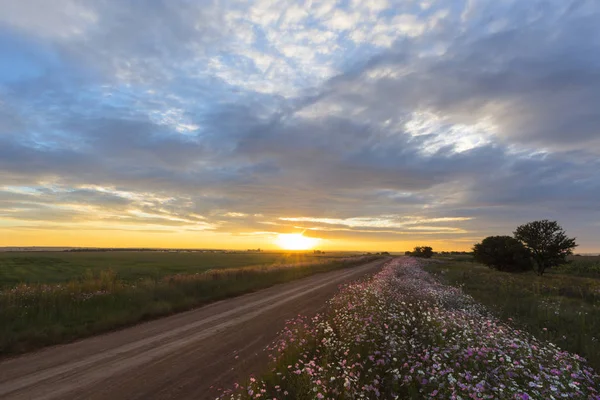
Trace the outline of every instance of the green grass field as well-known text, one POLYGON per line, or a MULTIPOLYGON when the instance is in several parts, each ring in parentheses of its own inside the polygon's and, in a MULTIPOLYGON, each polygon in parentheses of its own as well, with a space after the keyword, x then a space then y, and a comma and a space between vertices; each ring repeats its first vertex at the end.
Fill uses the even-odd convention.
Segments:
POLYGON ((554 272, 559 273, 581 276, 595 277, 600 278, 600 256, 570 256, 569 259, 569 263, 554 269, 554 272))
MULTIPOLYGON (((600 369, 600 279, 589 276, 589 271, 583 276, 576 276, 573 267, 564 274, 562 268, 553 270, 541 277, 533 273, 517 274, 499 272, 473 262, 455 261, 446 261, 439 263, 431 263, 425 268, 440 277, 443 282, 460 287, 468 294, 488 307, 504 320, 511 320, 513 324, 543 339, 549 340, 566 350, 577 353, 587 358, 596 369, 600 369)), ((593 265, 594 260, 586 260, 582 257, 571 265, 578 263, 586 263, 593 265)))
POLYGON ((249 252, 227 253, 124 251, 114 252, 0 252, 0 287, 9 287, 21 283, 56 283, 65 282, 110 269, 122 280, 131 281, 147 278, 158 278, 175 274, 198 273, 211 269, 234 268, 303 262, 325 258, 348 257, 347 253, 314 254, 310 252, 271 252, 253 253, 249 252))
MULTIPOLYGON (((568 257, 568 263, 551 269, 546 273, 553 274, 565 274, 586 277, 593 277, 600 278, 600 256, 591 256, 573 255, 568 257)), ((446 261, 475 262, 475 261, 472 255, 464 255, 437 255, 433 257, 439 260, 446 261)))
POLYGON ((0 356, 27 351, 48 345, 66 342, 154 318, 189 309, 210 302, 246 293, 311 275, 365 263, 379 257, 343 257, 343 253, 316 256, 311 253, 249 253, 227 254, 198 253, 116 252, 77 253, 4 253, 0 259, 3 285, 0 289, 0 356))

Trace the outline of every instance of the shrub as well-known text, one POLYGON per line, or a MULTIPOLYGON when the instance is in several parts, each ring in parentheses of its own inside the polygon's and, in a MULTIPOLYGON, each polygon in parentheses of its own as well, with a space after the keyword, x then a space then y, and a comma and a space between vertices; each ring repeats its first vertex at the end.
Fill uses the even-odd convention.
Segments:
POLYGON ((433 252, 432 247, 426 246, 419 246, 414 248, 414 251, 410 254, 415 257, 426 258, 430 258, 433 256, 433 252))
POLYGON ((511 272, 523 272, 532 269, 532 264, 530 254, 528 250, 522 243, 510 236, 489 236, 480 243, 475 244, 473 248, 474 256, 475 260, 500 271, 511 272))

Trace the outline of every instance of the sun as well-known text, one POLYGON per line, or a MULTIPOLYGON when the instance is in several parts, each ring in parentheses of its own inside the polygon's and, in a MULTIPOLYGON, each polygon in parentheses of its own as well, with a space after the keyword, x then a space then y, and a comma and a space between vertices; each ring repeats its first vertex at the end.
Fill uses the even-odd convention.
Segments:
POLYGON ((303 234, 279 234, 276 241, 276 244, 283 249, 288 250, 308 250, 314 248, 320 241, 320 239, 307 237, 303 236, 303 234))

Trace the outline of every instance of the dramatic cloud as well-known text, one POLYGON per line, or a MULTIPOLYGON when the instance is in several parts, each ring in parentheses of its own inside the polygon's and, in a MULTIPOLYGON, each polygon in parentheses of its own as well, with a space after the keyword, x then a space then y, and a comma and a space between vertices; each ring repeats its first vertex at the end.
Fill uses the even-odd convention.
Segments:
POLYGON ((277 233, 298 232, 325 239, 323 246, 344 247, 343 242, 389 243, 389 248, 416 241, 434 242, 441 246, 466 248, 488 233, 509 233, 517 224, 538 218, 558 219, 582 244, 581 251, 598 251, 595 239, 600 233, 600 35, 600 4, 594 0, 496 1, 265 1, 70 1, 0 0, 0 227, 8 233, 1 238, 12 245, 9 235, 37 230, 116 230, 162 234, 216 235, 223 247, 244 246, 252 240, 266 248, 277 233))

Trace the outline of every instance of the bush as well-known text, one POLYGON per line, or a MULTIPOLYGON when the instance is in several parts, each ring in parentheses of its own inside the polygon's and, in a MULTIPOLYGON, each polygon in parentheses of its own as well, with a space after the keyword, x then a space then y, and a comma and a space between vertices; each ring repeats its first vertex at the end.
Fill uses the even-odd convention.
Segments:
POLYGON ((491 236, 486 238, 480 243, 475 244, 473 249, 475 260, 500 271, 511 272, 523 272, 532 269, 532 263, 530 254, 527 248, 519 241, 509 236, 491 236))
POLYGON ((415 257, 426 258, 430 258, 433 256, 433 252, 432 247, 426 246, 419 246, 414 248, 414 251, 410 254, 415 257))

